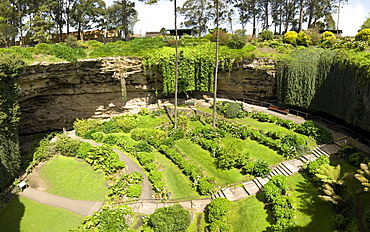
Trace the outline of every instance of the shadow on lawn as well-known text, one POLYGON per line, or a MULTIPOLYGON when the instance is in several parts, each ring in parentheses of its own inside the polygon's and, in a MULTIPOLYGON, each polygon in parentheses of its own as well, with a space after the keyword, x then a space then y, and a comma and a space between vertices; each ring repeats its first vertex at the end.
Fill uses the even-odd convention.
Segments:
POLYGON ((12 200, 2 209, 0 211, 0 232, 16 232, 21 231, 20 224, 25 211, 25 206, 20 202, 19 197, 20 196, 14 196, 12 200))
MULTIPOLYGON (((311 221, 304 227, 296 227, 296 231, 305 231, 309 232, 314 231, 333 231, 332 217, 334 214, 333 206, 329 203, 324 201, 317 196, 322 193, 315 187, 315 183, 311 183, 306 177, 303 177, 303 181, 298 182, 294 189, 298 193, 296 196, 296 201, 300 203, 297 206, 296 210, 309 217, 310 217, 311 221)), ((301 220, 298 217, 297 220, 301 220)))

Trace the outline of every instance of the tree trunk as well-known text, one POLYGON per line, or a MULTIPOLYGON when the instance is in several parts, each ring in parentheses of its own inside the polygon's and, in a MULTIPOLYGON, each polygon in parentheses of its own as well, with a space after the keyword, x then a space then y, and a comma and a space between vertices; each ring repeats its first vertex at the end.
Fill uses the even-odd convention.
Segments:
POLYGON ((126 0, 122 0, 121 5, 122 3, 122 13, 123 11, 122 20, 122 24, 124 33, 125 41, 128 41, 129 39, 128 21, 127 8, 127 4, 126 0))
POLYGON ((300 8, 299 23, 298 30, 301 31, 302 31, 303 17, 304 10, 303 7, 303 0, 300 0, 299 6, 300 8))

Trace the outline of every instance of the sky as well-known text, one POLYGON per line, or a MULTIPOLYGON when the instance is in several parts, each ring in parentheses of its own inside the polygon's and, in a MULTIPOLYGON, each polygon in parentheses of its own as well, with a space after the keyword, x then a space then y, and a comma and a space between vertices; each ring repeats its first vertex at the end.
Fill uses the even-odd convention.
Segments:
MULTIPOLYGON (((139 14, 139 21, 135 24, 134 33, 143 35, 147 32, 158 31, 162 28, 170 29, 174 29, 174 2, 167 0, 160 0, 159 3, 152 5, 147 5, 139 1, 135 1, 135 7, 139 14)), ((342 4, 341 5, 339 17, 339 29, 343 31, 343 36, 355 36, 363 23, 369 15, 370 11, 370 0, 348 0, 348 3, 342 4)), ((252 32, 252 28, 250 24, 246 27, 248 35, 252 32)), ((236 21, 232 29, 240 29, 241 27, 236 21)), ((182 6, 185 0, 177 0, 177 6, 182 6)), ((114 0, 105 0, 107 6, 112 4, 114 0)), ((337 24, 338 14, 333 14, 333 18, 337 24)), ((181 17, 178 21, 178 27, 180 28, 181 17)), ((223 27, 228 28, 225 24, 223 27)))

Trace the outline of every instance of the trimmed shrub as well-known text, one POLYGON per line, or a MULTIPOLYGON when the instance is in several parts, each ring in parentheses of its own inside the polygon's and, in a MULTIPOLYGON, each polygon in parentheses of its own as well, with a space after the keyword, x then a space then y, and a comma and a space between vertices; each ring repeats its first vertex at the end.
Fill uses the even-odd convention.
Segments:
POLYGON ((215 186, 214 179, 213 177, 202 177, 199 179, 198 186, 198 190, 201 195, 213 194, 215 186))
POLYGON ((298 33, 296 41, 297 41, 297 45, 304 46, 308 47, 308 46, 312 44, 312 40, 309 35, 306 34, 306 33, 302 31, 298 33))
POLYGON ((156 231, 165 232, 182 231, 186 231, 189 226, 191 222, 190 213, 186 210, 180 205, 173 205, 175 206, 164 207, 156 209, 156 211, 148 217, 148 225, 156 231))
POLYGON ((228 47, 234 49, 241 49, 247 44, 247 40, 249 38, 245 35, 237 34, 232 34, 232 35, 228 41, 227 44, 228 47))
POLYGON ((36 45, 34 51, 35 54, 50 54, 51 52, 51 46, 48 44, 44 43, 40 43, 36 45))
POLYGON ((268 30, 263 30, 265 31, 261 31, 258 35, 258 39, 261 41, 264 41, 273 40, 273 32, 268 30))
POLYGON ((142 186, 137 184, 132 184, 134 185, 130 185, 127 190, 127 196, 132 198, 136 198, 140 197, 140 196, 142 192, 142 186))
POLYGON ((153 153, 141 152, 139 153, 137 153, 136 156, 139 162, 142 166, 145 166, 153 162, 154 160, 154 155, 153 153))
POLYGON ((92 148, 93 147, 90 143, 84 142, 82 142, 77 150, 77 157, 80 158, 84 159, 86 158, 88 153, 92 148))
POLYGON ((283 42, 286 43, 294 45, 298 44, 297 43, 297 41, 298 33, 294 31, 290 31, 286 33, 283 36, 283 42))
POLYGON ((77 151, 79 148, 81 143, 79 140, 73 139, 65 135, 59 135, 55 144, 55 150, 59 152, 60 152, 61 155, 72 157, 77 156, 77 151))
POLYGON ((363 29, 356 34, 355 39, 357 41, 370 41, 370 28, 366 28, 368 29, 363 29))
POLYGON ((65 41, 65 44, 70 47, 75 48, 79 47, 79 45, 77 41, 77 38, 73 35, 68 35, 68 36, 65 41))

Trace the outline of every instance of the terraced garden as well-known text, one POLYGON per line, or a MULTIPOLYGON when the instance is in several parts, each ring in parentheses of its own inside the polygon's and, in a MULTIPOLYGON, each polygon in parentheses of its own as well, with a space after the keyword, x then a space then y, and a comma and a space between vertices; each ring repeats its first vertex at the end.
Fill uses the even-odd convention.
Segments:
MULTIPOLYGON (((138 198, 142 190, 132 186, 137 186, 143 178, 136 174, 125 174, 120 171, 124 164, 117 162, 117 154, 112 152, 112 148, 121 150, 142 167, 151 183, 155 199, 192 199, 209 196, 223 187, 237 185, 257 177, 264 177, 271 171, 270 167, 283 161, 306 153, 316 146, 317 137, 311 131, 323 129, 309 122, 301 125, 266 114, 256 113, 243 113, 237 118, 231 119, 225 118, 222 114, 218 114, 217 129, 212 128, 207 110, 192 116, 180 114, 178 128, 174 129, 170 120, 164 110, 150 112, 144 109, 139 114, 118 116, 107 121, 93 120, 77 120, 74 125, 77 135, 101 143, 104 147, 94 147, 84 142, 77 142, 67 137, 59 136, 57 143, 51 146, 61 155, 49 160, 41 172, 50 193, 75 199, 104 201, 114 205, 138 198), (89 190, 90 186, 75 187, 82 182, 94 183, 94 190, 89 190), (110 186, 104 187, 104 182, 110 186), (92 171, 91 167, 97 171, 92 171)), ((227 222, 234 225, 232 231, 242 231, 246 228, 250 231, 262 231, 272 224, 269 206, 265 205, 265 198, 262 193, 232 204, 227 222), (240 220, 241 216, 246 216, 247 220, 240 220), (252 223, 259 220, 258 224, 252 223)), ((317 198, 317 188, 305 188, 310 185, 302 175, 292 177, 292 194, 299 200, 294 206, 297 210, 296 217, 300 219, 300 223, 296 225, 308 231, 319 226, 313 217, 311 209, 320 212, 328 218, 332 216, 331 207, 317 198)), ((190 231, 196 231, 211 225, 204 214, 198 214, 190 227, 190 231)), ((100 220, 99 213, 81 224, 80 229, 100 220)), ((131 215, 130 210, 121 208, 119 212, 131 215)), ((0 217, 7 215, 7 209, 0 211, 0 217)), ((102 213, 110 212, 107 207, 102 213)), ((332 228, 328 223, 325 228, 332 228)), ((35 152, 40 156, 41 152, 35 152)))

